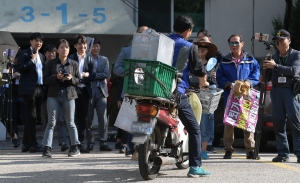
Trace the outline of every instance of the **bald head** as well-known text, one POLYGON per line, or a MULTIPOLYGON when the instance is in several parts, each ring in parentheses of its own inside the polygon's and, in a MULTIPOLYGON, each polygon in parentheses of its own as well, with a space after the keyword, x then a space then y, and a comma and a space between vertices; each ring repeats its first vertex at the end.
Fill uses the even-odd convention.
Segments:
POLYGON ((145 30, 149 28, 146 26, 142 26, 138 28, 136 32, 139 33, 141 33, 145 30))

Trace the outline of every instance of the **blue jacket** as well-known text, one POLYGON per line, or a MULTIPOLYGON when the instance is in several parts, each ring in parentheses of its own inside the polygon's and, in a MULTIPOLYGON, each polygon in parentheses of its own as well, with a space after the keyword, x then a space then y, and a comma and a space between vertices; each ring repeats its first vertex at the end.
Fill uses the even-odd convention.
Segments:
POLYGON ((220 63, 217 71, 217 79, 218 87, 224 89, 224 105, 226 105, 227 99, 230 92, 230 91, 227 87, 230 83, 234 83, 237 80, 245 80, 251 83, 252 87, 253 86, 257 85, 259 81, 260 71, 260 67, 258 62, 257 61, 250 53, 244 52, 244 56, 241 60, 237 67, 232 59, 232 57, 231 53, 230 53, 224 57, 223 58, 220 63))
POLYGON ((123 59, 129 59, 131 55, 131 52, 132 46, 127 46, 129 47, 124 47, 122 48, 120 53, 117 59, 113 68, 113 73, 117 75, 117 76, 124 77, 124 64, 123 59))
MULTIPOLYGON (((203 77, 206 73, 205 68, 202 63, 198 54, 198 47, 192 43, 185 40, 181 35, 177 34, 172 34, 171 33, 170 38, 175 41, 175 45, 173 59, 172 66, 177 68, 178 69, 177 65, 183 65, 178 63, 181 62, 185 64, 186 64, 182 72, 183 74, 182 78, 182 82, 178 84, 178 92, 182 94, 185 94, 187 89, 190 87, 189 78, 189 73, 191 73, 199 77, 203 77), (183 52, 183 48, 186 48, 184 47, 188 48, 188 51, 185 58, 183 52)), ((181 72, 180 69, 179 72, 181 72)))

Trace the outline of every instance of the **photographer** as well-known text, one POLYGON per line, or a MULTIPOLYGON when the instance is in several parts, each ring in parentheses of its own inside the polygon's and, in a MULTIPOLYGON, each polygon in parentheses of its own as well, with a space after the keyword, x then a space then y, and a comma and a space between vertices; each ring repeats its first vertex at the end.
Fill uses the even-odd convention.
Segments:
POLYGON ((297 162, 300 163, 300 104, 300 100, 299 95, 294 94, 292 90, 293 84, 293 78, 300 77, 300 52, 290 48, 291 41, 289 32, 281 28, 273 39, 275 41, 278 51, 274 56, 273 54, 272 60, 264 60, 263 65, 263 69, 272 69, 271 76, 273 86, 271 94, 271 98, 273 106, 272 111, 272 119, 274 126, 274 130, 276 137, 276 143, 278 154, 279 155, 272 159, 273 162, 285 162, 289 161, 289 147, 286 134, 286 118, 290 125, 292 130, 294 150, 294 153, 297 157, 297 162))

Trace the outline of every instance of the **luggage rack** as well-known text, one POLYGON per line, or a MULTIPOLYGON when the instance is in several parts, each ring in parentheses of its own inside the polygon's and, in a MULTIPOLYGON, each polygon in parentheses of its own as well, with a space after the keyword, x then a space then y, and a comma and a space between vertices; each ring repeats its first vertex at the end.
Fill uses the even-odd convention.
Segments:
POLYGON ((126 94, 125 93, 124 98, 128 98, 130 101, 131 99, 138 100, 148 100, 155 101, 159 102, 164 105, 168 105, 173 107, 177 106, 177 103, 168 99, 159 97, 152 97, 144 96, 136 95, 126 94))

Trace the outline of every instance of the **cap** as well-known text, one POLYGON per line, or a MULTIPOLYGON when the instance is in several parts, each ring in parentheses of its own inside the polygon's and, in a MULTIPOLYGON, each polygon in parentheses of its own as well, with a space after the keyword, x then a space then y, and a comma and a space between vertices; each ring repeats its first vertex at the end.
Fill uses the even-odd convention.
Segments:
POLYGON ((274 40, 278 38, 290 38, 290 33, 287 31, 283 29, 280 29, 276 34, 275 38, 274 36, 272 40, 274 40))

